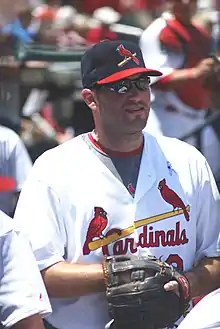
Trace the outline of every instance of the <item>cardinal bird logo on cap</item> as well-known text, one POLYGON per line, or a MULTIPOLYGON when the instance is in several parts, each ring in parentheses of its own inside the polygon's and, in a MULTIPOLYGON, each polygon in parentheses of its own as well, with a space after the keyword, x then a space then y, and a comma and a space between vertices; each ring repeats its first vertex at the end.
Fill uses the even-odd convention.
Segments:
POLYGON ((121 44, 117 47, 117 49, 118 53, 125 58, 124 59, 124 60, 117 65, 120 67, 121 67, 126 64, 129 60, 133 60, 137 65, 140 65, 140 61, 139 60, 136 56, 136 53, 133 53, 133 54, 121 44))

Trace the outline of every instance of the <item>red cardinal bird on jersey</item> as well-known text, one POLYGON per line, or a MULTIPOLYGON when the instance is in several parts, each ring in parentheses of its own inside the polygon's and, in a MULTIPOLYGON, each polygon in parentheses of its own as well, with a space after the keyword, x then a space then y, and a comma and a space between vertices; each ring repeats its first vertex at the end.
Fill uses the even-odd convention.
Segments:
POLYGON ((138 58, 128 50, 127 50, 122 44, 118 46, 117 49, 117 50, 121 56, 124 56, 126 58, 131 58, 138 66, 140 63, 140 62, 138 58))
POLYGON ((86 240, 83 247, 83 255, 87 255, 90 253, 89 244, 95 237, 99 238, 103 238, 104 237, 102 233, 103 231, 106 227, 108 223, 107 214, 107 213, 103 208, 99 207, 95 207, 94 210, 94 217, 91 221, 87 232, 86 240))
POLYGON ((181 208, 187 221, 189 221, 189 214, 181 198, 171 189, 166 185, 166 180, 164 179, 159 182, 158 188, 160 191, 161 195, 165 201, 173 206, 173 210, 175 210, 175 208, 181 208))

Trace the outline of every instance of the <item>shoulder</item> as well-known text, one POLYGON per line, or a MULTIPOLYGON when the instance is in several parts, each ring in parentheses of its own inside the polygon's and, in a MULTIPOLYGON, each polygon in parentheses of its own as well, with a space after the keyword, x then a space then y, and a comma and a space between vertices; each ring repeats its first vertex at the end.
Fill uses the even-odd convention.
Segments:
POLYGON ((160 33, 161 30, 166 26, 166 22, 164 18, 162 17, 160 17, 155 20, 144 30, 142 34, 141 39, 144 39, 150 36, 151 37, 152 37, 160 33))
POLYGON ((148 134, 145 133, 146 137, 152 145, 152 149, 154 148, 153 147, 157 146, 164 156, 176 163, 181 168, 185 163, 189 169, 192 165, 193 166, 198 169, 199 167, 203 167, 206 162, 205 158, 200 151, 199 151, 193 146, 187 143, 176 138, 172 138, 163 136, 153 136, 147 133, 148 134))
POLYGON ((3 126, 0 126, 0 143, 5 141, 9 141, 14 143, 15 145, 20 139, 20 138, 17 133, 16 134, 13 130, 3 126))
POLYGON ((34 164, 32 169, 32 173, 42 178, 45 177, 45 178, 54 177, 58 176, 58 172, 64 176, 66 172, 68 176, 70 168, 74 169, 83 156, 86 152, 87 148, 83 148, 84 144, 83 135, 80 135, 64 143, 45 152, 40 156, 37 159, 34 164))
POLYGON ((83 135, 78 135, 80 136, 75 137, 68 141, 64 142, 64 143, 46 151, 40 156, 37 159, 35 163, 41 163, 46 162, 44 163, 50 162, 55 160, 57 161, 53 164, 59 163, 63 163, 66 159, 70 159, 73 154, 76 158, 77 153, 81 147, 84 142, 83 141, 83 135))

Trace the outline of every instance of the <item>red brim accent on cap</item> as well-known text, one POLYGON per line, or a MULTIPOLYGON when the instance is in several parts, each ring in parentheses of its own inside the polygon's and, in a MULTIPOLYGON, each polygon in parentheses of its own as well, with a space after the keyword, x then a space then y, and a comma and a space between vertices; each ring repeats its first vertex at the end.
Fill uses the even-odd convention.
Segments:
POLYGON ((9 192, 14 190, 16 186, 16 182, 15 182, 14 178, 10 177, 6 177, 0 176, 0 192, 9 192))
POLYGON ((117 72, 101 80, 97 81, 97 84, 105 84, 115 82, 133 75, 143 73, 147 73, 148 76, 161 76, 162 74, 160 71, 149 69, 143 67, 139 68, 132 68, 117 72))

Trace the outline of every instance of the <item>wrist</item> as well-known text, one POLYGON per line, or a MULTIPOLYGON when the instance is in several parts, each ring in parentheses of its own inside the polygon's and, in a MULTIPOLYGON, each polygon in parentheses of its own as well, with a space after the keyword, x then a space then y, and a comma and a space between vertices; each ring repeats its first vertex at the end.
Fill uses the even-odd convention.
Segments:
POLYGON ((188 79, 192 80, 197 79, 199 78, 199 74, 196 68, 192 68, 187 70, 188 71, 187 74, 188 79))
POLYGON ((190 288, 191 296, 191 298, 197 297, 200 294, 197 292, 198 280, 197 275, 195 273, 191 272, 184 272, 184 274, 188 280, 190 288))

